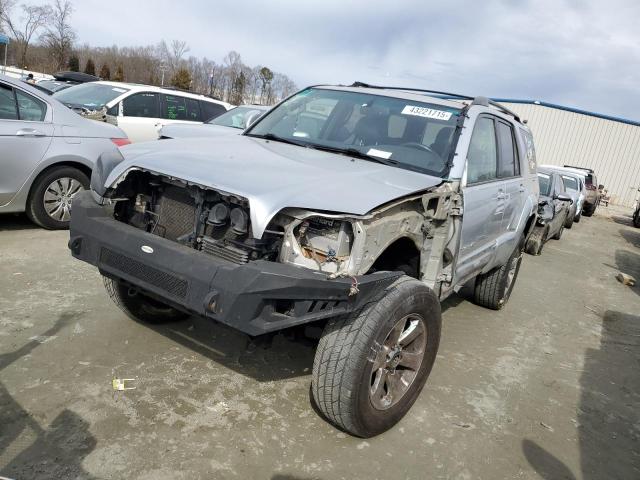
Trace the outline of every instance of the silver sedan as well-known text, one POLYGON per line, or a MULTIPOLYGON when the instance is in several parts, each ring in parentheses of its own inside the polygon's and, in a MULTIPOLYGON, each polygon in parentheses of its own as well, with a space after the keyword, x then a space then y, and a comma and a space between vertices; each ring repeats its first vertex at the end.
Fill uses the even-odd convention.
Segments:
POLYGON ((72 198, 80 191, 89 187, 89 179, 94 165, 101 154, 117 150, 119 146, 130 143, 122 130, 112 125, 84 119, 53 98, 23 82, 0 75, 0 213, 26 212, 30 219, 44 228, 55 229, 68 228, 72 198))

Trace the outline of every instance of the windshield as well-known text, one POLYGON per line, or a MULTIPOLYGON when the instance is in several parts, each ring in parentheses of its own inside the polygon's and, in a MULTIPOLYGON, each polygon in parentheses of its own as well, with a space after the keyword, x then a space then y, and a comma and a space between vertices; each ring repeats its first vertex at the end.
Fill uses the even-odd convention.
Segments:
POLYGON ((83 106, 90 109, 102 108, 110 101, 129 91, 129 89, 109 85, 93 83, 84 83, 68 88, 53 94, 53 97, 62 103, 83 106))
POLYGON ((566 190, 578 191, 580 190, 578 182, 574 177, 564 176, 563 174, 562 179, 566 190))
POLYGON ((435 104, 358 92, 311 88, 300 92, 271 111, 249 131, 246 135, 268 138, 344 154, 441 177, 448 173, 448 160, 455 147, 453 141, 457 117, 461 110, 435 104))
POLYGON ((247 120, 254 121, 262 115, 265 112, 256 108, 240 106, 233 109, 207 122, 209 124, 241 129, 245 129, 247 125, 247 120))
POLYGON ((550 196, 551 189, 552 183, 550 175, 543 173, 538 173, 538 178, 540 191, 540 195, 546 196, 550 196))

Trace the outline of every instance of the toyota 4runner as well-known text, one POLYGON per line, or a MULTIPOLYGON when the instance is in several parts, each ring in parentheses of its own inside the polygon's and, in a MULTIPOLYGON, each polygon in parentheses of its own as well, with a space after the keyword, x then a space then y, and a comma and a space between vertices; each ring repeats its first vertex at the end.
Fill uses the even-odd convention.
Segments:
POLYGON ((98 267, 112 300, 131 317, 150 322, 173 320, 197 313, 254 336, 311 323, 324 326, 312 372, 313 400, 329 421, 355 435, 369 438, 397 424, 417 398, 435 361, 441 330, 440 302, 464 285, 471 286, 476 304, 498 310, 506 304, 516 281, 527 236, 535 223, 538 199, 535 152, 530 130, 514 113, 484 97, 467 97, 432 91, 370 86, 358 82, 351 86, 318 86, 305 89, 282 102, 241 135, 207 139, 181 139, 128 146, 119 154, 103 154, 92 174, 91 189, 74 198, 69 245, 73 256, 98 267))

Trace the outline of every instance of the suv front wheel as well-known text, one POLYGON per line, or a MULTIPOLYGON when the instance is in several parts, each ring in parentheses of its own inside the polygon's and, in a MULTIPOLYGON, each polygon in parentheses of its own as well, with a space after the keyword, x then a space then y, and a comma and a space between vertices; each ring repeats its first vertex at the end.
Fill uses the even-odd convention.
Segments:
POLYGON ((317 350, 313 366, 312 391, 315 403, 324 416, 336 426, 354 435, 367 438, 384 432, 397 423, 408 411, 419 395, 434 363, 440 339, 441 319, 440 303, 434 292, 419 281, 403 275, 387 288, 382 295, 353 315, 332 320, 326 325, 317 350))
POLYGON ((141 293, 116 280, 103 276, 103 282, 106 290, 113 301, 124 313, 134 320, 149 323, 162 323, 182 320, 188 317, 189 315, 141 293))

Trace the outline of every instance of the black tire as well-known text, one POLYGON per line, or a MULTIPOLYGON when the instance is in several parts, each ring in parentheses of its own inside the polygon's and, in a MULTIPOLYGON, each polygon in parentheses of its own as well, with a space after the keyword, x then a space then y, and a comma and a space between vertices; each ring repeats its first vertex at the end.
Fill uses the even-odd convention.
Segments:
POLYGON ((535 228, 527 241, 525 245, 525 252, 531 255, 536 256, 541 255, 544 245, 544 229, 535 228))
POLYGON ((103 282, 106 290, 113 301, 121 310, 134 320, 149 323, 163 323, 179 321, 190 317, 187 313, 178 310, 130 288, 116 280, 103 276, 103 282))
POLYGON ((633 224, 636 228, 640 228, 640 209, 639 209, 635 211, 633 218, 633 224))
POLYGON ((556 240, 560 240, 562 236, 565 226, 563 223, 558 231, 552 238, 556 240))
POLYGON ((339 428, 353 435, 366 438, 380 434, 395 425, 408 411, 418 397, 429 375, 436 357, 440 338, 441 322, 440 303, 435 293, 421 282, 403 275, 391 285, 377 298, 352 315, 331 320, 326 326, 315 355, 312 378, 312 392, 314 401, 319 410, 328 420, 339 428), (388 350, 385 343, 393 341, 391 336, 397 326, 407 331, 415 322, 422 322, 424 337, 417 336, 412 342, 424 338, 422 361, 416 369, 405 369, 402 364, 389 367, 393 369, 393 373, 387 369, 387 362, 403 360, 402 355, 408 356, 409 350, 388 350), (405 391, 395 397, 388 393, 384 397, 372 399, 372 379, 383 374, 384 379, 377 392, 392 392, 391 387, 387 388, 387 379, 397 385, 400 378, 405 379, 404 375, 413 375, 405 391), (379 403, 388 397, 393 399, 381 409, 379 403), (381 358, 383 367, 374 368, 381 358))
POLYGON ((519 244, 505 264, 477 277, 474 290, 474 302, 481 306, 495 310, 500 310, 506 305, 516 282, 522 260, 522 252, 519 244))
POLYGON ((596 206, 594 205, 585 205, 583 208, 582 215, 586 216, 587 217, 591 217, 594 213, 596 209, 596 206))
POLYGON ((579 212, 575 215, 574 219, 574 223, 579 223, 581 219, 582 213, 583 212, 579 212))
POLYGON ((48 229, 69 229, 69 218, 63 220, 54 218, 45 210, 45 195, 49 186, 58 179, 72 179, 78 182, 85 190, 89 188, 89 179, 86 174, 76 168, 68 166, 54 167, 46 171, 37 178, 31 188, 27 204, 26 213, 30 220, 42 227, 48 229))
POLYGON ((574 220, 575 216, 571 210, 570 210, 566 218, 564 223, 564 227, 568 229, 571 229, 574 222, 574 220))

